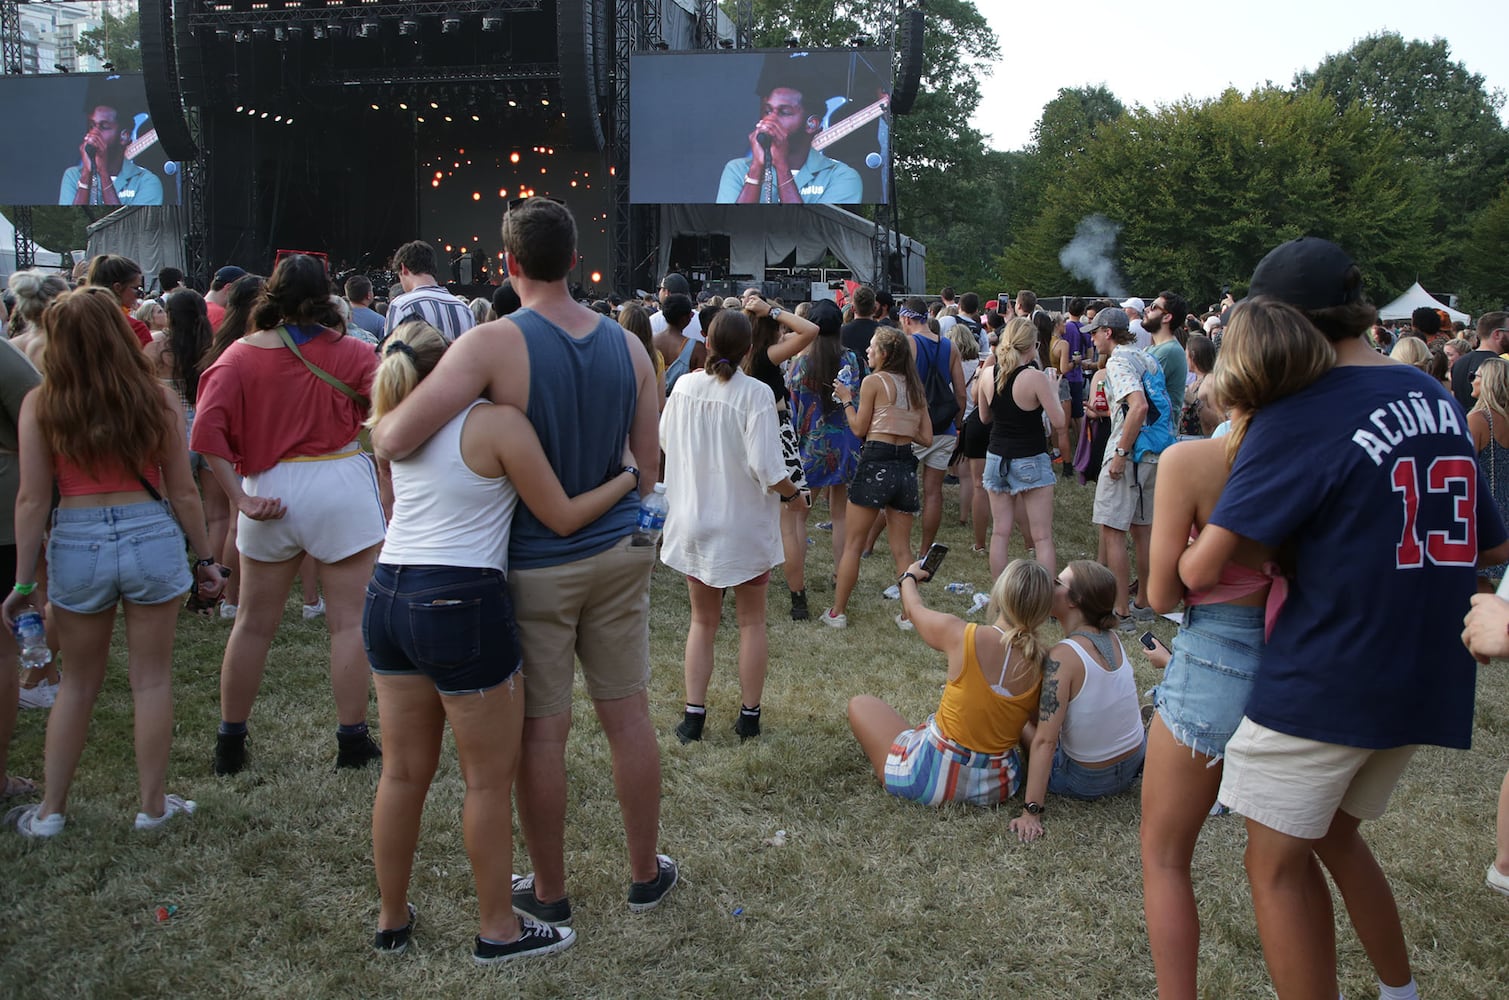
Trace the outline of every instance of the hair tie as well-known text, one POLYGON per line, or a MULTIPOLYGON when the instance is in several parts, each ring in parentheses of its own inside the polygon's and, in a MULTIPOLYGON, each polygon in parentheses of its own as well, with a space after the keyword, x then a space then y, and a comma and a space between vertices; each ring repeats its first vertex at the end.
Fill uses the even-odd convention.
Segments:
POLYGON ((713 364, 716 365, 722 363, 727 363, 732 367, 736 367, 733 362, 725 358, 718 357, 713 359, 713 364))
POLYGON ((417 362, 417 357, 412 347, 407 343, 403 341, 395 339, 388 344, 384 351, 384 357, 393 355, 396 351, 404 354, 412 361, 417 362))

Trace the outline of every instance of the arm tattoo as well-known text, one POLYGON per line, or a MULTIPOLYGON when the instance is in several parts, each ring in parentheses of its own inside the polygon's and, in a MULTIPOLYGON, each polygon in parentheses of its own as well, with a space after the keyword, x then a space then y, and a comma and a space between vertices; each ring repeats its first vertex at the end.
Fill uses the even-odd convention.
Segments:
POLYGON ((1040 709, 1039 716, 1040 722, 1046 722, 1052 718, 1058 710, 1060 705, 1058 694, 1058 662, 1049 656, 1044 663, 1042 686, 1040 696, 1040 709))

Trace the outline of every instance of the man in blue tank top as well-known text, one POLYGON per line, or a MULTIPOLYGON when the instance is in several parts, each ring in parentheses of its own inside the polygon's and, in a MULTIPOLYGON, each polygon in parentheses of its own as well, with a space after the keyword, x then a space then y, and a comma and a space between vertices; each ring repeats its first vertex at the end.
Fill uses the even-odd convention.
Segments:
MULTIPOLYGON (((570 537, 556 536, 521 505, 512 525, 508 577, 524 652, 525 728, 516 792, 521 828, 535 871, 514 879, 514 910, 552 924, 570 923, 563 845, 566 796, 565 746, 571 723, 572 684, 578 655, 594 708, 609 742, 631 866, 630 909, 637 912, 655 907, 678 879, 674 861, 656 853, 660 800, 660 755, 648 708, 648 606, 654 546, 631 546, 638 499, 632 494, 601 518, 570 537)), ((517 203, 504 215, 502 232, 509 278, 525 308, 458 338, 432 373, 373 430, 372 441, 381 457, 403 458, 478 396, 525 411, 565 492, 575 496, 621 471, 625 438, 642 465, 653 469, 658 457, 656 377, 649 356, 635 335, 570 298, 566 280, 576 262, 577 226, 565 206, 542 197, 517 203)), ((652 475, 641 482, 640 496, 653 489, 652 475)))
MULTIPOLYGON (((1255 270, 1249 291, 1294 305, 1328 338, 1336 352, 1337 365, 1310 386, 1255 413, 1218 505, 1181 565, 1222 566, 1241 535, 1274 547, 1291 543, 1296 561, 1289 594, 1266 645, 1244 718, 1227 747, 1219 800, 1247 818, 1246 864, 1266 961, 1280 998, 1337 996, 1336 950, 1330 893, 1317 860, 1331 872, 1387 1000, 1417 997, 1403 933, 1390 885, 1359 830, 1361 821, 1380 817, 1413 752, 1422 744, 1466 749, 1470 744, 1476 676, 1472 657, 1457 644, 1456 625, 1476 589, 1476 564, 1500 561, 1509 549, 1503 524, 1478 468, 1462 410, 1434 378, 1376 354, 1362 338, 1377 314, 1363 299, 1360 270, 1338 246, 1307 236, 1273 249, 1255 270)), ((1191 590, 1217 582, 1186 577, 1191 590)))

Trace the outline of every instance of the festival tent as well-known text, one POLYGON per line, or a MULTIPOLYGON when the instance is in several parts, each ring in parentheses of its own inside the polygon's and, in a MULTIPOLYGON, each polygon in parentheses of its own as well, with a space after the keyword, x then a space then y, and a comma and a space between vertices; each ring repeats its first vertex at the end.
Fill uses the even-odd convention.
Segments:
POLYGON ((1469 315, 1451 308, 1430 295, 1417 281, 1401 296, 1378 310, 1380 321, 1409 320, 1414 310, 1421 307, 1442 310, 1448 314, 1453 322, 1469 323, 1471 319, 1469 315))
MULTIPOLYGON (((15 231, 13 224, 8 218, 0 213, 0 275, 8 275, 16 270, 15 231)), ((34 244, 35 267, 46 269, 60 269, 64 267, 62 255, 57 252, 45 249, 34 244)))
MULTIPOLYGON (((830 251, 862 284, 875 284, 874 224, 841 208, 823 205, 673 205, 664 207, 657 274, 663 274, 669 269, 672 238, 679 236, 718 234, 730 237, 730 273, 734 275, 764 276, 767 266, 783 261, 795 251, 795 264, 800 267, 817 263, 830 251)), ((925 285, 925 246, 905 235, 900 236, 904 286, 920 294, 925 285)), ((896 235, 889 235, 890 251, 895 252, 896 235)))
POLYGON ((164 267, 184 268, 184 231, 186 216, 185 208, 181 206, 124 206, 97 220, 88 227, 88 253, 91 258, 106 253, 122 255, 133 260, 141 267, 150 290, 155 275, 164 267))

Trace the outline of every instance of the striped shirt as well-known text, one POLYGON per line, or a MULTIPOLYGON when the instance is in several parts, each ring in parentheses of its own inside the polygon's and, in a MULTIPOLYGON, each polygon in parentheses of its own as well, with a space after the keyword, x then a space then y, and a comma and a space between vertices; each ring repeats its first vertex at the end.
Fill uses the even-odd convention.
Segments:
POLYGON ((449 343, 477 324, 475 318, 468 305, 438 285, 420 286, 391 300, 386 318, 384 340, 402 323, 412 319, 422 319, 438 329, 449 343))

